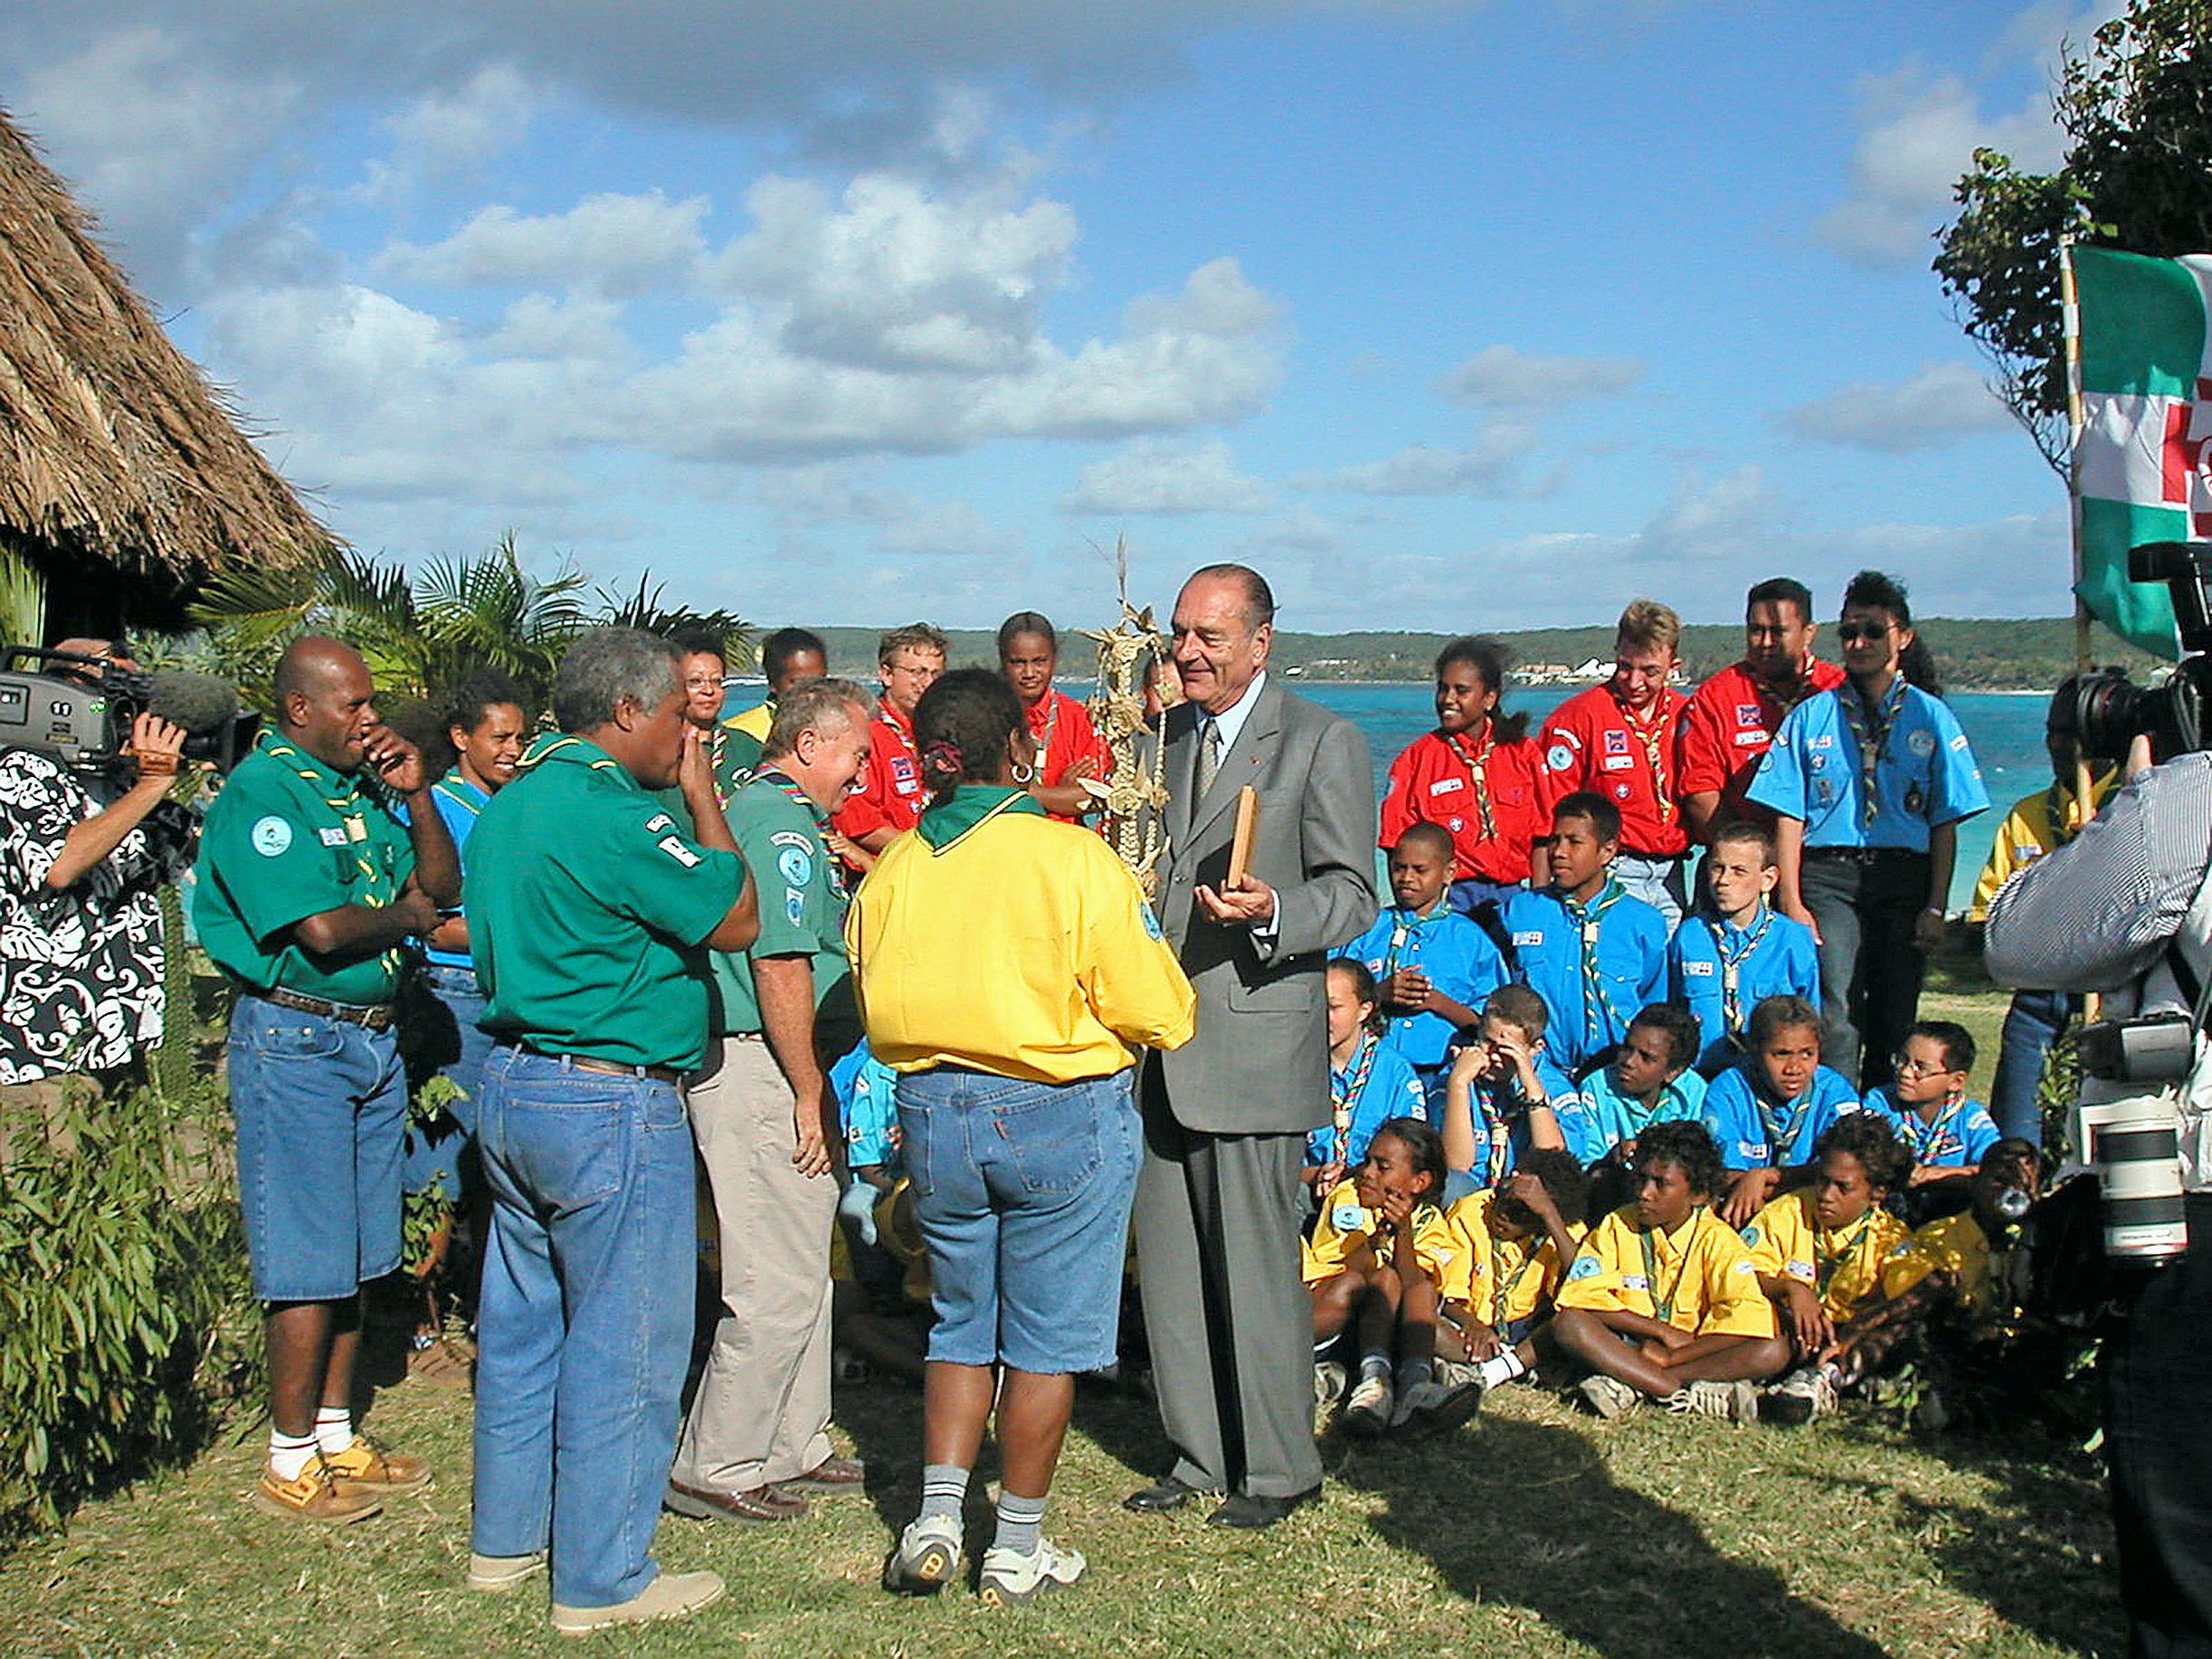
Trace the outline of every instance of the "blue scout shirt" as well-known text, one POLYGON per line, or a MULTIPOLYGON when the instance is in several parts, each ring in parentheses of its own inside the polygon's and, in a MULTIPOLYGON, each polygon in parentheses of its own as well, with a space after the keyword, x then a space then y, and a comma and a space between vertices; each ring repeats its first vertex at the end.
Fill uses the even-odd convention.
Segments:
MULTIPOLYGON (((1470 1085, 1469 1104, 1476 1142, 1476 1160, 1472 1169, 1448 1171, 1447 1202, 1503 1182, 1530 1149, 1529 1110, 1514 1080, 1498 1090, 1478 1081, 1470 1085)), ((1570 1108, 1576 1086, 1544 1050, 1534 1057, 1533 1067, 1546 1101, 1556 1116, 1570 1108)))
POLYGON ((1702 1122, 1707 1083, 1695 1070, 1687 1070, 1664 1088, 1652 1109, 1619 1092, 1609 1066, 1590 1074, 1570 1099, 1554 1104, 1570 1150, 1585 1167, 1599 1161, 1616 1145, 1637 1135, 1652 1123, 1676 1121, 1702 1122))
POLYGON ((1950 823, 1989 809, 1989 802, 1967 738, 1945 703, 1900 678, 1894 681, 1883 710, 1861 721, 1865 744, 1850 713, 1865 709, 1851 681, 1803 701, 1785 717, 1746 795, 1750 801, 1805 823, 1804 844, 1810 848, 1876 848, 1926 852, 1931 826, 1950 823))
MULTIPOLYGON (((491 796, 466 780, 456 766, 432 786, 432 801, 449 831, 466 882, 465 846, 481 810, 491 796)), ((440 966, 473 970, 473 960, 469 953, 441 950, 425 945, 424 953, 428 962, 440 966)), ((462 907, 456 906, 455 915, 466 914, 462 907)))
POLYGON ((1518 890, 1508 895, 1500 909, 1516 957, 1515 977, 1543 1000, 1549 1019, 1543 1039, 1553 1062, 1571 1074, 1579 1070, 1594 1056, 1620 1040, 1636 1012, 1664 996, 1668 925, 1658 909, 1625 894, 1609 875, 1604 887, 1578 918, 1555 890, 1518 890))
MULTIPOLYGON (((1438 991, 1478 1012, 1490 992, 1507 981, 1503 958, 1486 934, 1471 918, 1450 910, 1448 900, 1440 899, 1435 911, 1427 917, 1400 906, 1385 907, 1369 930, 1336 953, 1362 962, 1380 984, 1398 968, 1419 968, 1438 991)), ((1417 1070, 1432 1072, 1440 1066, 1457 1030, 1444 1016, 1423 1012, 1391 1018, 1383 1041, 1417 1070)))
POLYGON ((1858 1095, 1840 1075, 1827 1066, 1818 1066, 1805 1093, 1790 1103, 1774 1103, 1761 1082, 1752 1083, 1754 1058, 1747 1057, 1711 1082, 1704 1095, 1704 1123, 1720 1146, 1723 1166, 1732 1170, 1796 1167, 1811 1163, 1818 1137, 1837 1118, 1862 1109, 1858 1095))
POLYGON ((901 1168, 900 1138, 895 1095, 897 1074, 874 1057, 864 1039, 837 1062, 829 1071, 829 1080, 840 1110, 850 1169, 879 1166, 894 1171, 901 1168))
POLYGON ((1916 1110, 1895 1100, 1888 1085, 1869 1091, 1864 1098, 1864 1108, 1889 1121, 1916 1165, 1948 1167, 1978 1167, 1984 1153, 2001 1137, 2001 1133, 1984 1106, 1963 1097, 1944 1106, 1932 1123, 1923 1122, 1916 1110))
POLYGON ((1363 1160, 1375 1129, 1391 1117, 1407 1116, 1429 1122, 1427 1094, 1421 1081, 1403 1057, 1381 1039, 1363 1038, 1346 1067, 1331 1069, 1332 1120, 1309 1132, 1305 1161, 1318 1168, 1339 1157, 1348 1170, 1363 1160), (1336 1110, 1348 1113, 1342 1153, 1336 1150, 1336 1110))
POLYGON ((1818 951, 1809 929, 1761 901, 1751 924, 1745 928, 1703 912, 1685 919, 1675 933, 1668 953, 1670 999, 1685 1005, 1700 1022, 1700 1050, 1696 1065, 1705 1076, 1716 1075, 1737 1058, 1751 1013, 1760 1000, 1777 994, 1795 995, 1819 1006, 1818 951))

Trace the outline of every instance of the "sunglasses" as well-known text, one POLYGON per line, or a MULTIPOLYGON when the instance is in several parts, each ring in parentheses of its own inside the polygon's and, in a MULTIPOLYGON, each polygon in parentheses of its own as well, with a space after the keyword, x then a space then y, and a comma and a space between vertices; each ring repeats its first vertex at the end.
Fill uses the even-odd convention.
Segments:
POLYGON ((1866 641, 1877 641, 1886 637, 1893 630, 1890 623, 1840 623, 1837 630, 1839 640, 1846 644, 1866 641))

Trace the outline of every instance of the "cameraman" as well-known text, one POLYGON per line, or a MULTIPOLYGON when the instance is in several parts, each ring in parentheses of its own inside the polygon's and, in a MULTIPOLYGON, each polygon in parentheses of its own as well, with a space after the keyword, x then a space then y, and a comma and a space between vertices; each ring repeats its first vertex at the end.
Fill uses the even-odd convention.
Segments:
MULTIPOLYGON (((2107 1446, 2123 1601, 2131 1621, 2131 1653, 2140 1655, 2212 1654, 2212 1051, 2199 1032, 2178 1125, 2189 1247, 2168 1266, 2141 1270, 2102 1350, 2107 1446)), ((2072 843, 2033 862, 2005 884, 1989 908, 1986 961, 1992 978, 2010 986, 2074 992, 2103 991, 2108 1019, 2195 1007, 2198 991, 2212 970, 2212 754, 2197 749, 2137 772, 2072 843)), ((2200 654, 2179 665, 2176 690, 2196 701, 2212 690, 2212 665, 2200 654)), ((2148 746, 2137 739, 2136 766, 2149 759, 2148 746)))
MULTIPOLYGON (((0 1083, 9 1099, 45 1114, 59 1104, 61 1076, 79 1073, 101 1088, 130 1071, 143 1048, 159 1040, 164 1019, 164 949, 158 894, 188 866, 198 814, 167 799, 177 782, 185 730, 152 714, 141 713, 132 722, 129 743, 109 774, 81 774, 49 754, 20 745, 0 749, 0 1083)), ((85 672, 61 668, 65 677, 95 685, 102 663, 136 673, 137 666, 113 641, 71 639, 55 649, 83 659, 85 672)))

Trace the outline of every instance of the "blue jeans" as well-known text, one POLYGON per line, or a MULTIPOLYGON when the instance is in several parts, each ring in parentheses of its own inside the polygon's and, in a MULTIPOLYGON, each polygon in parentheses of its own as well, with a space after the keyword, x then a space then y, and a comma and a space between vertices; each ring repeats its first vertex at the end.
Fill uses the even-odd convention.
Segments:
POLYGON ((2036 1095, 2046 1053, 2071 1017, 2074 998, 2060 991, 2024 990, 2015 992, 2003 1025, 1998 1056, 1989 1106, 2001 1135, 2023 1138, 2040 1147, 2042 1127, 2036 1095))
POLYGON ((507 1558, 549 1548, 553 1600, 572 1607, 612 1606, 640 1594, 658 1572, 649 1553, 670 1465, 692 1326, 696 1217, 692 1139, 680 1090, 669 1082, 576 1069, 563 1061, 500 1046, 485 1065, 479 1123, 479 1149, 494 1209, 479 1302, 472 1549, 507 1558))
POLYGON ((945 1066, 899 1076, 897 1094, 907 1173, 913 1183, 916 1220, 928 1251, 935 1313, 927 1355, 931 1360, 971 1366, 1005 1365, 1037 1374, 1069 1374, 1105 1367, 1116 1358, 1121 1283, 1139 1157, 1139 1123, 1130 1095, 1131 1073, 1062 1085, 1021 1081, 945 1066))
POLYGON ((410 1114, 405 1128, 403 1161, 403 1190, 413 1193, 436 1188, 449 1203, 458 1202, 464 1187, 473 1191, 481 1188, 474 1140, 482 1069, 492 1049, 492 1038, 476 1024, 487 1003, 473 969, 432 963, 424 971, 425 983, 451 1025, 439 1017, 437 1029, 425 1033, 430 1050, 440 1061, 437 1075, 451 1081, 462 1093, 444 1104, 437 1119, 425 1123, 410 1114))
POLYGON ((1610 871, 1629 896, 1638 898, 1657 909, 1665 919, 1670 933, 1681 923, 1686 908, 1685 862, 1684 857, 1656 858, 1622 851, 1615 857, 1610 871))
POLYGON ((354 1297, 361 1284, 397 1269, 401 1248, 400 1161, 406 1094, 394 1033, 282 1007, 242 990, 233 1010, 227 1052, 227 1082, 235 1124, 238 1185, 255 1295, 264 1302, 337 1302, 354 1297))

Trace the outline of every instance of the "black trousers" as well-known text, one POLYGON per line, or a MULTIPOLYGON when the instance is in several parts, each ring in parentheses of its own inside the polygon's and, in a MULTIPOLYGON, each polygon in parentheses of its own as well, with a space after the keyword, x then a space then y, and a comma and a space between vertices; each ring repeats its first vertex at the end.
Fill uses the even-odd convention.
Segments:
POLYGON ((2183 1259, 2149 1271, 2116 1330, 2108 1335, 2102 1354, 2107 1454, 2116 1527, 2122 1593, 2131 1628, 2130 1653, 2136 1659, 2205 1659, 2212 1654, 2212 1193, 2192 1193, 2187 1200, 2190 1247, 2183 1259))
POLYGON ((1800 869, 1800 891, 1818 926, 1823 1034, 1821 1061, 1864 1089, 1892 1080, 1892 1058, 1915 1017, 1926 962, 1914 941, 1914 929, 1927 896, 1930 860, 1927 855, 1887 850, 1870 855, 1808 848, 1800 869))

